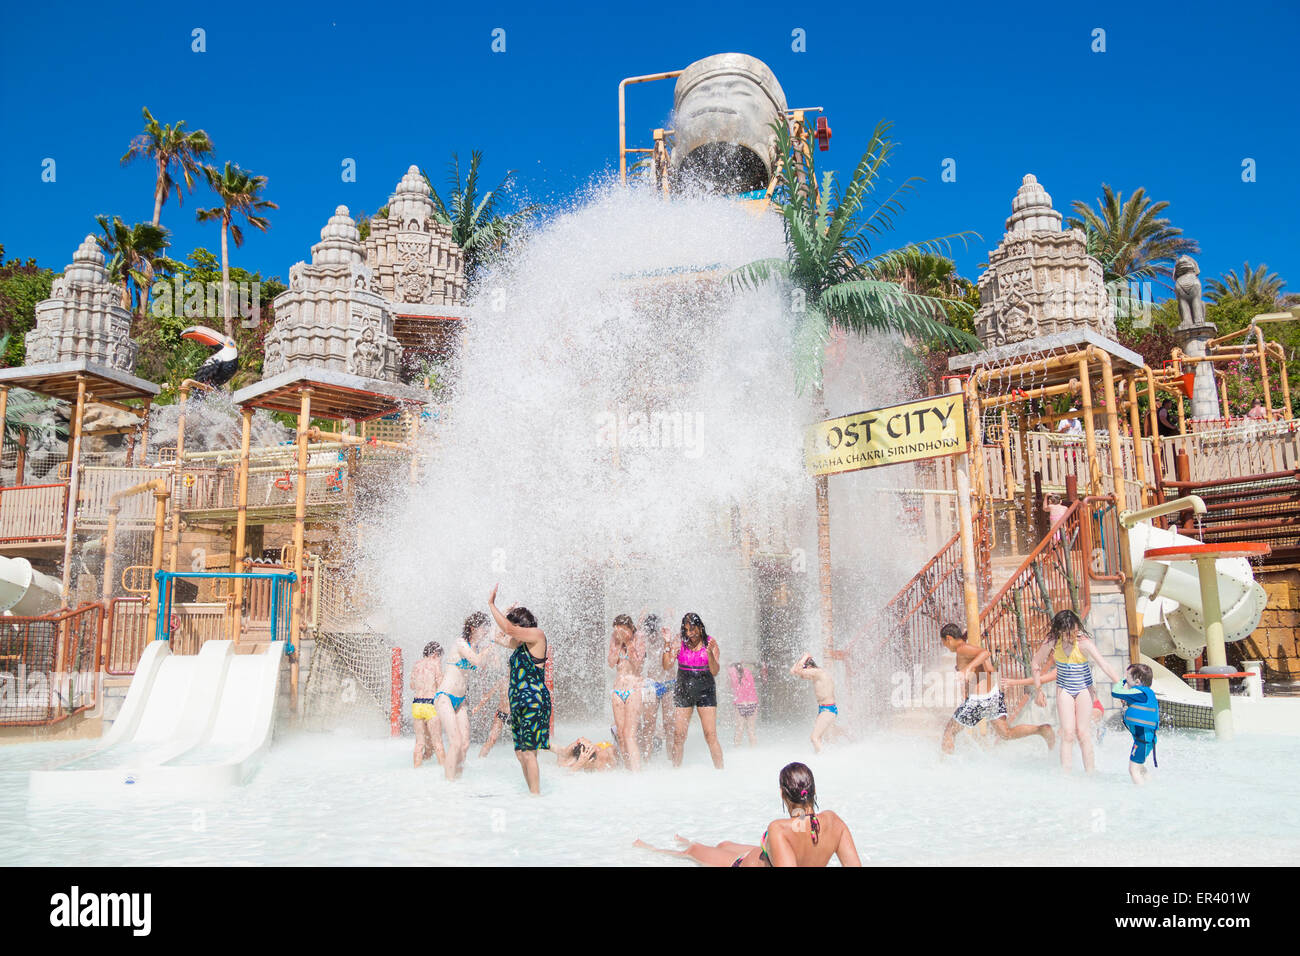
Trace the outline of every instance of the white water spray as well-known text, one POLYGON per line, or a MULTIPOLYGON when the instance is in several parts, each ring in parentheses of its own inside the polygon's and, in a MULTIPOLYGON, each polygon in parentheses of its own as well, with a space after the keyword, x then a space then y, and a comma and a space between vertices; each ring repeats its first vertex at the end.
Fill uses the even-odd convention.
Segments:
MULTIPOLYGON (((760 657, 757 578, 740 554, 744 548, 780 561, 810 546, 812 557, 794 585, 812 595, 816 585, 813 490, 802 459, 804 427, 817 416, 810 397, 795 392, 788 292, 776 286, 745 292, 731 290, 725 276, 738 265, 785 254, 780 220, 719 198, 664 201, 653 192, 613 188, 546 224, 481 284, 461 345, 455 392, 440 422, 422 436, 423 476, 418 486, 395 489, 367 541, 365 562, 378 586, 383 628, 412 656, 427 640, 454 641, 467 614, 484 608, 492 583, 501 581, 499 605, 526 604, 550 637, 556 662, 557 711, 601 707, 607 674, 603 651, 615 613, 673 613, 673 629, 685 611, 698 611, 730 661, 760 657)), ((812 633, 816 603, 809 599, 797 628, 812 633)))

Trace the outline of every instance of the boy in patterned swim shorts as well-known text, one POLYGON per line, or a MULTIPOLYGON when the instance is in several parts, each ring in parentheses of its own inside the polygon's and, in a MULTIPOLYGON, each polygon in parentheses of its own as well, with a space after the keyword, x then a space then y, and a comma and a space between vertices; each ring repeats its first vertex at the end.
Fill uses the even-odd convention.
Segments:
POLYGON ((1017 739, 1032 735, 1039 735, 1046 741, 1050 752, 1055 746, 1055 734, 1049 724, 1010 726, 1008 718, 1004 694, 998 685, 997 673, 991 663, 989 651, 967 643, 965 633, 958 625, 950 623, 944 625, 940 633, 940 640, 944 647, 956 655, 956 667, 966 697, 947 723, 942 736, 942 751, 948 755, 954 752, 956 734, 963 728, 974 728, 982 720, 989 720, 1000 739, 1017 739), (973 682, 975 693, 970 693, 973 682))

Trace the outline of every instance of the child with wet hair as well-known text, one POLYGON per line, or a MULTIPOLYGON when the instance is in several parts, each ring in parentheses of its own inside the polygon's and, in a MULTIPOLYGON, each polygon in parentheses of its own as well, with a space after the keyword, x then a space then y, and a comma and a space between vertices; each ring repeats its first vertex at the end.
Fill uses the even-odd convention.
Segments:
POLYGON ((1145 765, 1147 755, 1151 756, 1154 766, 1159 768, 1155 753, 1159 714, 1158 701, 1152 688, 1153 673, 1150 666, 1140 663, 1130 664, 1126 671, 1126 679, 1112 688, 1112 696, 1125 704, 1123 720, 1134 741, 1130 754, 1129 771, 1134 784, 1142 785, 1147 782, 1149 772, 1145 765))

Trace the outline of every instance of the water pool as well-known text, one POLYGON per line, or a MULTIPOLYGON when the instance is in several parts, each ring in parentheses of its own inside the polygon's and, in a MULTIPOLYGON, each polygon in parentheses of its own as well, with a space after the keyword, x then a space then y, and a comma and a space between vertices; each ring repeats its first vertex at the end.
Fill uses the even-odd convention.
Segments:
MULTIPOLYGON (((867 865, 1018 864, 1107 865, 1140 849, 1151 865, 1278 865, 1292 863, 1300 846, 1300 812, 1293 803, 1294 781, 1300 777, 1300 741, 1289 737, 1243 737, 1224 745, 1206 733, 1164 733, 1158 746, 1162 768, 1150 786, 1137 789, 1127 777, 1128 736, 1111 732, 1099 746, 1097 775, 1063 775, 1039 739, 987 746, 967 737, 954 757, 942 759, 935 736, 879 734, 814 756, 802 734, 772 735, 756 749, 725 747, 727 770, 714 771, 697 727, 692 729, 684 768, 673 772, 662 759, 640 774, 567 775, 542 755, 542 797, 529 797, 508 741, 482 761, 472 750, 463 780, 449 784, 436 764, 410 768, 411 741, 300 733, 282 735, 247 786, 197 801, 126 800, 114 806, 29 806, 26 771, 85 748, 85 743, 21 744, 0 748, 0 865, 693 865, 632 847, 635 837, 668 847, 675 832, 709 842, 727 839, 753 843, 781 809, 775 783, 779 767, 796 758, 813 767, 822 804, 846 818, 867 865), (1229 835, 1230 840, 1193 840, 1210 833, 1229 835)), ((564 742, 595 727, 563 727, 557 739, 564 742)))

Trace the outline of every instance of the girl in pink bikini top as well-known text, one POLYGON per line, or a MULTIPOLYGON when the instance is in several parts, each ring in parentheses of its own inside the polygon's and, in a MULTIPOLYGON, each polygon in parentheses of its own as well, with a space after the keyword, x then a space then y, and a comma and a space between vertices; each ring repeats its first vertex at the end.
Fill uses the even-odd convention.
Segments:
POLYGON ((684 641, 680 645, 677 657, 678 667, 685 670, 696 671, 707 671, 709 667, 708 645, 712 638, 710 638, 697 649, 690 649, 684 641))

